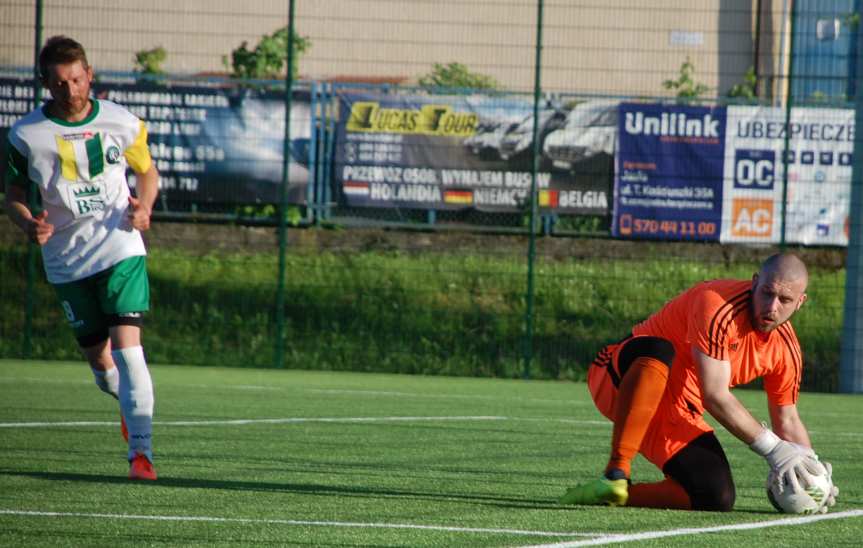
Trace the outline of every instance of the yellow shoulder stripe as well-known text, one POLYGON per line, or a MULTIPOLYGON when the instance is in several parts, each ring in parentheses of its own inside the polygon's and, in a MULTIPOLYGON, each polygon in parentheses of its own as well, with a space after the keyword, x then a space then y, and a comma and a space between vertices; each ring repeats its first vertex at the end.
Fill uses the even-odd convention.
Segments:
POLYGON ((147 132, 145 123, 139 120, 139 133, 132 145, 125 150, 124 155, 130 167, 137 173, 143 173, 148 172, 152 164, 152 161, 147 143, 147 132))

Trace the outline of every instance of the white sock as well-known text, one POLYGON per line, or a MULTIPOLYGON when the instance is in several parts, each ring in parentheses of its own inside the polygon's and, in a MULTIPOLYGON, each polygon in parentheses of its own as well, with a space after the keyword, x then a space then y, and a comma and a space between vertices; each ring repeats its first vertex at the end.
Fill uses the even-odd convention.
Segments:
POLYGON ((114 367, 109 370, 105 371, 91 368, 93 373, 96 385, 104 392, 112 396, 116 399, 119 399, 119 374, 117 368, 114 367))
POLYGON ((119 399, 121 410, 125 419, 129 435, 129 448, 128 457, 130 461, 138 454, 144 454, 152 463, 152 451, 151 444, 154 397, 152 382, 141 345, 119 349, 111 351, 119 373, 119 399))

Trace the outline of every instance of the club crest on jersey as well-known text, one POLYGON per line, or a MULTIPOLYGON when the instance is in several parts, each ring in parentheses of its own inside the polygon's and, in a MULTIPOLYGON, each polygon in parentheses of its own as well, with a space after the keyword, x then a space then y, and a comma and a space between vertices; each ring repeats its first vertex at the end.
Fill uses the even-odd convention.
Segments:
POLYGON ((86 185, 79 189, 73 189, 72 192, 75 198, 81 198, 100 195, 100 191, 99 187, 86 185))
POLYGON ((119 162, 120 156, 120 151, 118 147, 113 145, 108 147, 105 153, 105 159, 108 164, 115 164, 119 162))
POLYGON ((77 218, 92 215, 97 212, 106 210, 106 203, 101 186, 96 184, 84 184, 82 185, 75 185, 68 189, 68 199, 67 203, 74 213, 77 218))

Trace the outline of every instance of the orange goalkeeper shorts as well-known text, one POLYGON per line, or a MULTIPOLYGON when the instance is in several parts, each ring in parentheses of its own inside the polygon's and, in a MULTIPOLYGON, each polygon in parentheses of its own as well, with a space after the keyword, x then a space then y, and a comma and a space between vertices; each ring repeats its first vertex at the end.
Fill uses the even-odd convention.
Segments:
MULTIPOLYGON (((667 461, 692 441, 705 433, 714 431, 706 422, 702 415, 693 413, 686 405, 677 405, 667 386, 659 406, 648 428, 639 450, 642 455, 661 470, 667 461)), ((618 361, 620 349, 635 337, 603 347, 588 370, 588 387, 597 409, 607 418, 613 422, 613 411, 621 376, 618 361)))

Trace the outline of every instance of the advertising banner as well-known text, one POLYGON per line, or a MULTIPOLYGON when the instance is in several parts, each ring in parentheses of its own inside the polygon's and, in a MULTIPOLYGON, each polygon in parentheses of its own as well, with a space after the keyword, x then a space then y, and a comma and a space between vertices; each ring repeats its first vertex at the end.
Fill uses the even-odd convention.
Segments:
MULTIPOLYGON (((406 207, 420 209, 476 209, 486 211, 519 212, 529 207, 533 143, 533 109, 531 101, 481 96, 416 96, 363 93, 339 93, 340 120, 337 125, 334 162, 336 194, 344 205, 364 207, 406 207)), ((601 106, 569 108, 548 104, 540 112, 538 134, 541 165, 537 178, 539 208, 560 212, 607 215, 612 176, 614 135, 616 130, 616 103, 604 102, 601 106)))
MULTIPOLYGON (((161 86, 102 82, 94 85, 93 91, 96 97, 121 104, 147 123, 151 155, 161 175, 159 201, 166 204, 191 202, 196 203, 245 204, 278 202, 281 183, 285 120, 284 100, 281 95, 244 89, 195 86, 161 86)), ((292 103, 291 122, 291 161, 289 175, 289 202, 305 204, 309 179, 307 153, 310 136, 310 109, 308 93, 295 92, 292 103)), ((33 94, 32 84, 29 80, 0 79, 0 135, 5 143, 5 134, 17 118, 30 111, 33 94)))
POLYGON ((847 245, 854 129, 854 111, 850 109, 822 108, 792 108, 786 125, 786 112, 782 108, 733 106, 728 108, 724 187, 724 220, 721 237, 722 242, 749 242, 778 243, 781 239, 783 193, 787 196, 785 212, 785 242, 809 245, 847 245), (786 179, 784 171, 787 164, 787 189, 783 189, 786 179))
POLYGON ((7 148, 7 135, 9 128, 22 117, 31 111, 33 107, 34 88, 31 80, 8 78, 0 78, 0 189, 3 184, 2 175, 5 171, 7 148))
POLYGON ((722 181, 725 141, 725 107, 715 107, 622 103, 619 114, 619 141, 616 160, 613 235, 622 238, 672 239, 677 240, 715 240, 719 239, 722 216, 722 181))

